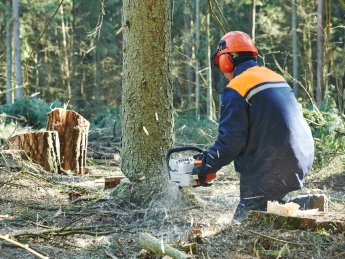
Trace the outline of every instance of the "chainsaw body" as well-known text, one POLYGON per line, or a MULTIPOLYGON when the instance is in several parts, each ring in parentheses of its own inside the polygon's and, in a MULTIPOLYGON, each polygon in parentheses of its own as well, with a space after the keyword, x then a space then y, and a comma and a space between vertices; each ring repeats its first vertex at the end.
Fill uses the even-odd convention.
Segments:
MULTIPOLYGON (((197 175, 193 175, 192 172, 193 168, 202 164, 202 161, 196 159, 192 156, 188 157, 183 157, 171 158, 172 153, 177 153, 189 151, 195 151, 202 154, 203 150, 193 146, 184 146, 182 147, 176 147, 169 150, 167 154, 167 163, 169 171, 169 176, 171 181, 175 182, 179 187, 197 187, 201 185, 197 175)), ((204 182, 208 183, 214 180, 216 176, 216 173, 208 174, 204 182)))

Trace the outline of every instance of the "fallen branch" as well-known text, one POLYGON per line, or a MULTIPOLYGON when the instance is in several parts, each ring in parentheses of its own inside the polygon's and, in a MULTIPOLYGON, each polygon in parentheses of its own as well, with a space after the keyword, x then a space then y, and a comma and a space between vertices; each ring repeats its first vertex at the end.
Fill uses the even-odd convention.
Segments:
POLYGON ((29 245, 25 244, 25 245, 11 239, 7 236, 4 236, 0 235, 0 238, 6 241, 16 245, 26 250, 40 258, 44 259, 48 259, 50 257, 47 257, 37 252, 29 247, 29 245))
POLYGON ((183 252, 178 250, 167 244, 165 244, 150 234, 148 233, 141 233, 139 237, 139 241, 142 246, 152 251, 157 254, 162 255, 166 255, 170 256, 175 259, 178 259, 191 258, 190 256, 183 252))
POLYGON ((118 247, 123 255, 126 256, 126 253, 122 244, 119 239, 120 238, 118 238, 115 236, 112 237, 112 238, 116 243, 118 246, 118 247))
POLYGON ((4 150, 0 150, 0 155, 12 155, 12 157, 15 156, 24 157, 26 154, 24 150, 11 149, 8 149, 4 150))
POLYGON ((117 231, 114 229, 105 230, 111 226, 112 225, 101 225, 99 226, 90 226, 71 228, 69 227, 57 228, 46 230, 36 233, 24 233, 20 234, 12 235, 12 237, 17 238, 30 238, 39 237, 46 238, 49 236, 65 236, 79 234, 83 234, 92 236, 96 236, 109 235, 114 233, 117 231), (103 231, 104 232, 98 232, 97 229, 99 229, 103 231), (96 230, 97 231, 92 231, 92 230, 96 230))
POLYGON ((341 254, 335 255, 335 258, 340 258, 345 255, 345 251, 343 252, 339 253, 341 254))

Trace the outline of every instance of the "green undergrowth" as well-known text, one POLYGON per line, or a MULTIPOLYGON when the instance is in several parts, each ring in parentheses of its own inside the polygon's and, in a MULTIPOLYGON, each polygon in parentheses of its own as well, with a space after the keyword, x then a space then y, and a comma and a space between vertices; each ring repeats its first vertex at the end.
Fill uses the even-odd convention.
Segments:
POLYGON ((17 100, 13 104, 7 105, 0 105, 0 113, 5 114, 10 116, 2 116, 6 118, 5 122, 7 123, 11 122, 15 122, 21 125, 30 126, 36 129, 46 128, 46 114, 51 111, 51 109, 63 107, 63 104, 59 101, 55 101, 51 103, 48 103, 41 99, 35 98, 26 98, 17 100))
POLYGON ((202 118, 199 120, 196 119, 195 110, 193 109, 177 112, 174 114, 175 128, 174 132, 175 134, 175 140, 176 144, 181 145, 195 145, 203 147, 209 147, 214 141, 217 135, 218 124, 214 121, 211 121, 205 118, 202 118))
POLYGON ((120 138, 121 134, 122 127, 121 120, 121 108, 119 107, 114 107, 110 108, 106 108, 102 111, 92 118, 90 118, 90 124, 91 122, 90 131, 90 135, 91 139, 95 134, 96 136, 97 129, 102 129, 102 134, 105 135, 111 135, 115 138, 120 138))
POLYGON ((331 161, 334 157, 339 156, 345 156, 345 115, 340 113, 336 108, 336 105, 330 99, 326 99, 320 106, 319 111, 312 108, 309 104, 305 106, 304 111, 304 116, 308 122, 312 132, 315 142, 315 153, 314 168, 321 168, 331 161))

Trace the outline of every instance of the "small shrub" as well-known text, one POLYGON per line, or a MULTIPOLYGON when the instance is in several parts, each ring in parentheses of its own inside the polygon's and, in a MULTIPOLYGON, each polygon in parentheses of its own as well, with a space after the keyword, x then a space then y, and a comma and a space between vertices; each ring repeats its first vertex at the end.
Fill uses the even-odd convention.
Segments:
POLYGON ((323 167, 327 163, 334 157, 337 155, 345 155, 345 119, 344 115, 339 113, 339 112, 336 108, 335 104, 328 99, 326 99, 320 106, 320 113, 312 109, 308 105, 304 110, 304 115, 308 122, 311 128, 313 136, 315 140, 315 160, 314 165, 319 168, 323 167))
MULTIPOLYGON (((38 129, 46 127, 46 114, 54 108, 63 107, 63 104, 59 101, 55 101, 51 103, 47 103, 41 99, 35 98, 26 98, 17 100, 13 104, 9 105, 4 105, 0 106, 0 113, 5 113, 12 116, 19 117, 23 117, 23 121, 19 121, 22 125, 26 126, 30 126, 34 128, 38 129)), ((5 120, 7 122, 12 119, 9 117, 5 120)))

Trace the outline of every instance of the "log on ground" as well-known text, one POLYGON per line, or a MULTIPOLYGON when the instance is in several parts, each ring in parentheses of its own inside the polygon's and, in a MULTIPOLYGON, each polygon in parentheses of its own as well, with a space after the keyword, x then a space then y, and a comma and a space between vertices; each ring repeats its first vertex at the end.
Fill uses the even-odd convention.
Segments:
POLYGON ((9 140, 12 149, 17 149, 22 150, 35 162, 42 166, 46 171, 54 173, 58 173, 60 168, 60 146, 59 141, 58 132, 54 131, 41 131, 39 132, 30 132, 13 136, 9 140))
POLYGON ((56 130, 59 134, 60 143, 61 149, 60 147, 61 167, 66 171, 72 171, 75 175, 84 174, 84 170, 86 163, 87 141, 89 129, 89 122, 79 114, 71 110, 58 108, 53 110, 47 114, 47 130, 56 130))
POLYGON ((190 256, 183 252, 178 250, 167 244, 162 243, 162 242, 150 234, 148 233, 141 233, 139 237, 139 241, 142 246, 146 248, 159 255, 167 255, 175 259, 190 258, 192 258, 190 256))
POLYGON ((114 160, 118 162, 120 162, 120 155, 118 153, 108 152, 102 152, 90 150, 88 150, 87 153, 87 157, 93 158, 96 159, 107 159, 114 160))

